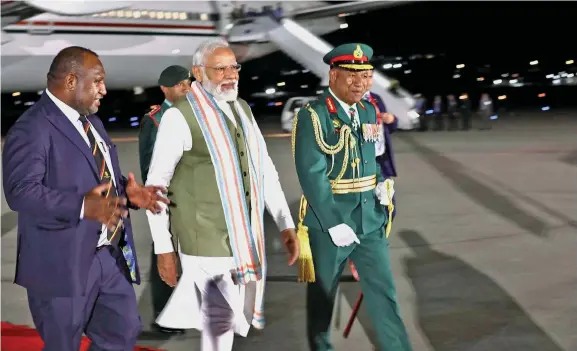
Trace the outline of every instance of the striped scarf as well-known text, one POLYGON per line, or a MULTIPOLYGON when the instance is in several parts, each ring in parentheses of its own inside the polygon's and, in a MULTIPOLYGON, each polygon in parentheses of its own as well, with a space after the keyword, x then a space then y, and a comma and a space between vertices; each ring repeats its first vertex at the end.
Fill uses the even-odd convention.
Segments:
POLYGON ((256 122, 248 117, 236 101, 236 107, 241 119, 248 150, 252 208, 250 214, 245 199, 241 171, 234 142, 227 127, 226 118, 210 94, 198 82, 194 82, 187 97, 207 144, 215 171, 216 178, 234 259, 236 271, 236 278, 240 284, 246 284, 252 281, 256 281, 256 289, 255 306, 251 324, 256 328, 260 329, 264 328, 263 301, 266 272, 266 264, 263 221, 264 215, 264 175, 263 168, 265 143, 262 135, 256 132, 256 122))

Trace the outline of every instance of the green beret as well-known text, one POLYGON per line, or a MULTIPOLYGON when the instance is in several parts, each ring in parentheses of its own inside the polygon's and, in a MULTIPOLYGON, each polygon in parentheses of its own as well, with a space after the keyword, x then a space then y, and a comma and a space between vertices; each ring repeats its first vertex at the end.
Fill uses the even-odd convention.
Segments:
POLYGON ((343 44, 334 48, 323 57, 323 61, 327 64, 331 66, 331 68, 343 68, 343 69, 360 71, 373 69, 373 66, 369 63, 373 55, 373 49, 368 45, 360 43, 349 43, 347 44, 343 44))
POLYGON ((164 70, 162 72, 158 80, 158 84, 161 86, 172 87, 176 85, 182 81, 190 78, 191 76, 189 70, 181 66, 174 65, 168 67, 164 70))

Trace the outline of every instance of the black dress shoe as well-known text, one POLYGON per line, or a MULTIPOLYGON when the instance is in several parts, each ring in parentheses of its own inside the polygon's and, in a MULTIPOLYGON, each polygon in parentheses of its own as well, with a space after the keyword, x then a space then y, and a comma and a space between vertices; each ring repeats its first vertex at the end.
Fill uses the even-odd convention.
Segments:
POLYGON ((155 323, 153 323, 152 326, 153 329, 159 332, 167 334, 183 334, 185 331, 185 329, 176 329, 163 327, 155 323))

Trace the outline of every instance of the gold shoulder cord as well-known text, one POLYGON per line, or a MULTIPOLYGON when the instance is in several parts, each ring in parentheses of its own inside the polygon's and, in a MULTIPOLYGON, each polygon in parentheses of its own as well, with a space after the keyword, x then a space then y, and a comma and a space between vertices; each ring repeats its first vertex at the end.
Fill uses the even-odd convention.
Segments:
MULTIPOLYGON (((334 156, 345 148, 344 153, 343 165, 335 180, 331 181, 331 186, 339 181, 343 176, 346 170, 349 157, 349 147, 353 153, 355 149, 355 139, 351 137, 351 130, 349 126, 345 125, 340 129, 339 140, 336 145, 328 145, 324 140, 322 136, 322 127, 318 115, 308 103, 306 107, 310 113, 314 131, 315 139, 322 152, 329 155, 334 156)), ((306 213, 307 201, 303 194, 300 201, 299 218, 297 233, 300 244, 299 267, 298 282, 315 282, 315 273, 308 233, 308 227, 303 224, 306 213)), ((296 131, 298 120, 298 113, 294 118, 293 123, 291 139, 293 158, 295 157, 295 151, 296 131)), ((328 176, 332 171, 332 167, 327 175, 328 176)))

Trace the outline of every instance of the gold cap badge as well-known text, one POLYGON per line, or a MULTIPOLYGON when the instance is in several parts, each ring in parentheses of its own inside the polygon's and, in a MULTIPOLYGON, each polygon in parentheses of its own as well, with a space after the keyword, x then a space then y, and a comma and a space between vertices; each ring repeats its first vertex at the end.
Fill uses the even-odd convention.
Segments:
POLYGON ((357 59, 361 59, 363 56, 363 52, 359 45, 358 44, 355 50, 354 49, 353 56, 357 59))

